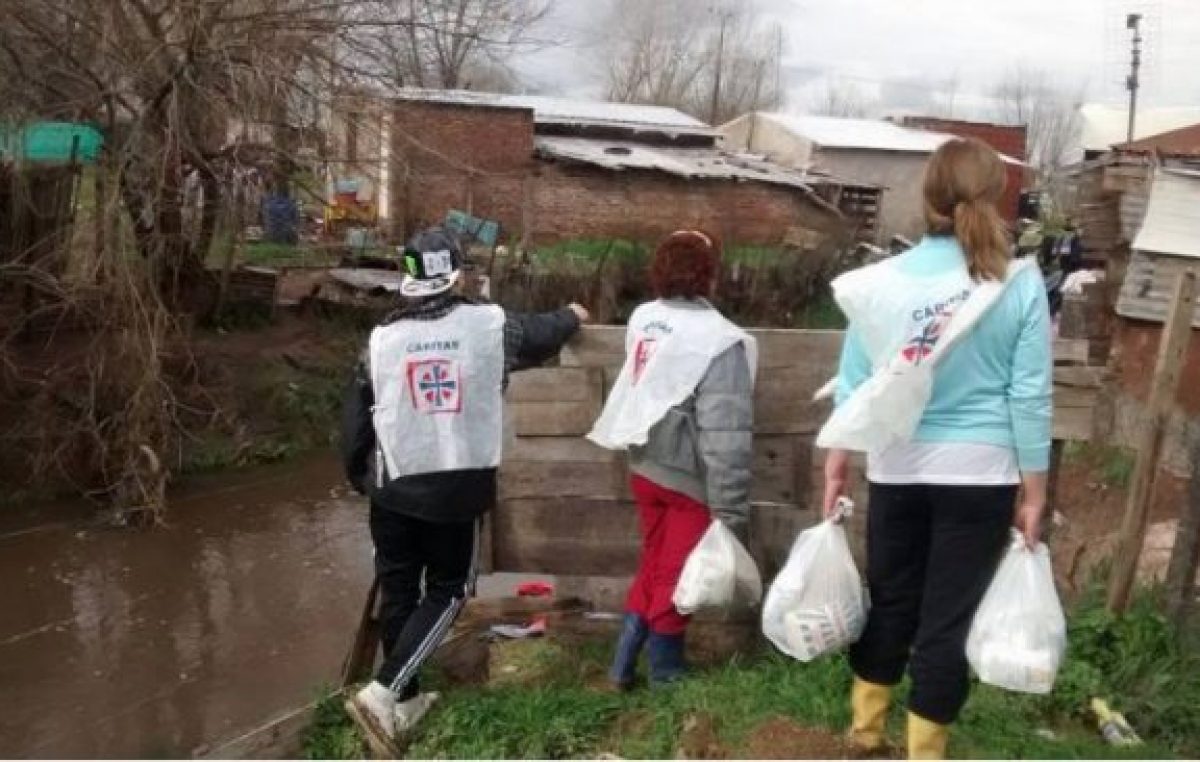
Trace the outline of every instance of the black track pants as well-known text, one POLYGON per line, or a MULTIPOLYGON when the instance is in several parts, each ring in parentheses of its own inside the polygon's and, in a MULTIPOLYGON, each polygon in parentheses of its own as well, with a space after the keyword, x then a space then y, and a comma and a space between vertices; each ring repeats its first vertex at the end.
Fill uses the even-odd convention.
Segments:
POLYGON ((955 720, 969 693, 969 673, 964 649, 972 618, 991 580, 1009 540, 1017 491, 1016 486, 871 485, 867 527, 867 576, 872 604, 863 636, 850 650, 851 667, 861 679, 888 686, 899 682, 908 666, 913 683, 909 707, 914 713, 936 723, 949 724, 955 720))
POLYGON ((477 520, 441 523, 425 521, 372 505, 369 526, 376 551, 376 571, 381 583, 382 643, 386 657, 376 676, 377 681, 391 688, 402 701, 412 697, 418 692, 417 675, 420 667, 446 636, 474 587, 479 536, 477 520))

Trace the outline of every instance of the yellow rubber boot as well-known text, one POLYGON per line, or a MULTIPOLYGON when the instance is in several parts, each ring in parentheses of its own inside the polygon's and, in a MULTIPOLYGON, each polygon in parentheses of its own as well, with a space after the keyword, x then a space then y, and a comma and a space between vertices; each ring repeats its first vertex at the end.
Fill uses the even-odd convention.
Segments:
POLYGON ((857 753, 870 753, 882 750, 886 743, 885 730, 886 718, 891 696, 891 687, 869 682, 855 677, 851 694, 852 722, 848 740, 857 753))
POLYGON ((932 722, 909 711, 907 727, 908 759, 939 760, 945 759, 946 748, 949 730, 948 726, 932 722))

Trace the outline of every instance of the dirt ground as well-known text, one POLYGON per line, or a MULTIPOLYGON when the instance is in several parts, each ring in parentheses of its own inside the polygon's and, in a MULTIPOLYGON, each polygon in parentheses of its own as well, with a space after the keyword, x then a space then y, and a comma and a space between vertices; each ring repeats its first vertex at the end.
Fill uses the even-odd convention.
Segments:
POLYGON ((839 735, 823 730, 803 726, 788 718, 780 716, 769 719, 749 732, 741 758, 754 759, 841 759, 847 757, 847 749, 844 741, 839 735))
MULTIPOLYGON (((1110 554, 1125 511, 1127 492, 1124 487, 1107 483, 1100 469, 1086 459, 1067 457, 1063 462, 1055 507, 1059 515, 1057 524, 1051 531, 1051 547, 1056 571, 1062 590, 1068 597, 1079 593, 1087 585, 1093 572, 1110 554)), ((1181 506, 1186 496, 1188 481, 1164 472, 1158 476, 1149 519, 1150 526, 1178 518, 1181 506)), ((1143 573, 1152 574, 1155 569, 1145 568, 1143 573)))

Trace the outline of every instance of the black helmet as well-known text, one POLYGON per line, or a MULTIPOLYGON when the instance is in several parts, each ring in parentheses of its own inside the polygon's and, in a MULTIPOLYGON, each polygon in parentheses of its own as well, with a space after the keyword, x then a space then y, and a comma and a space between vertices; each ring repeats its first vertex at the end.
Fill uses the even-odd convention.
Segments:
POLYGON ((413 297, 431 296, 445 292, 454 286, 458 279, 463 265, 463 256, 461 247, 455 235, 441 227, 433 227, 415 234, 403 250, 403 261, 405 276, 401 286, 401 292, 404 296, 413 297))

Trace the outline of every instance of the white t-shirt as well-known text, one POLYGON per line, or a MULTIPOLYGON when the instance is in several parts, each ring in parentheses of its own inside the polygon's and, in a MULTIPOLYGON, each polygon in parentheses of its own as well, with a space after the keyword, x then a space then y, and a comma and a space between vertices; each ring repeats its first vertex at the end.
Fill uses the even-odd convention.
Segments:
POLYGON ((968 485, 1013 485, 1021 483, 1015 451, 1011 448, 997 445, 973 443, 943 443, 910 442, 895 445, 881 452, 868 454, 868 479, 874 483, 898 485, 907 484, 968 485))

